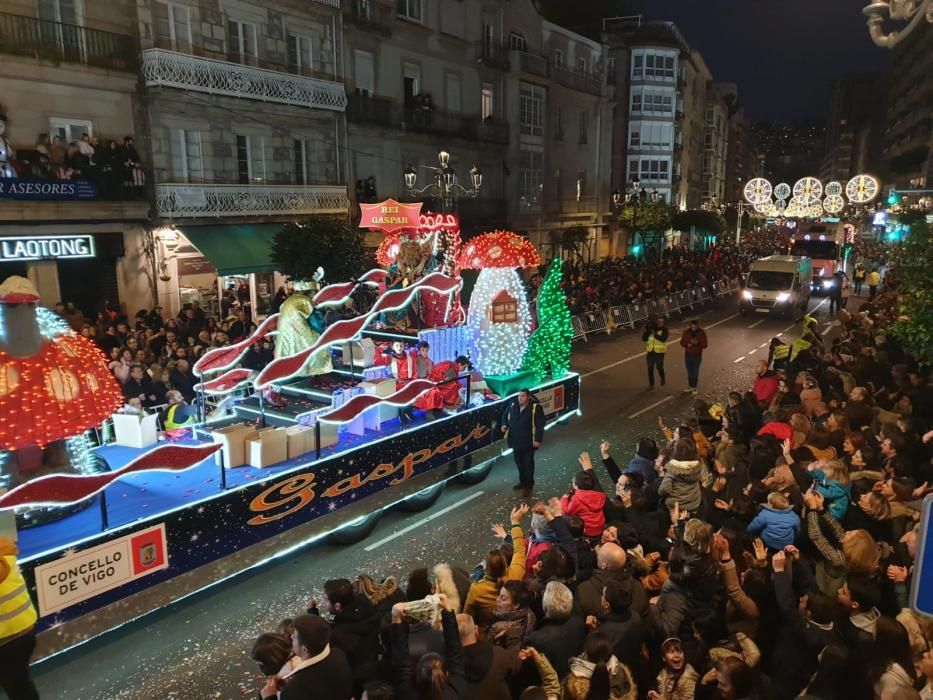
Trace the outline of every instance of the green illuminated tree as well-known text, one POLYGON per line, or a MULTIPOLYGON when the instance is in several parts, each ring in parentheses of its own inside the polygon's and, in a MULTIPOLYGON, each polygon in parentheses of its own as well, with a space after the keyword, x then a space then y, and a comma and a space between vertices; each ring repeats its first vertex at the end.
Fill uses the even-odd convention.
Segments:
POLYGON ((929 274, 933 266, 933 226, 917 219, 901 246, 894 251, 894 269, 899 297, 899 318, 890 331, 921 361, 928 363, 933 361, 933 275, 929 274))
POLYGON ((563 275, 561 258, 554 258, 538 294, 537 301, 537 328, 531 335, 523 363, 523 369, 532 372, 538 382, 548 374, 555 378, 562 376, 570 367, 570 352, 573 335, 571 315, 566 302, 566 296, 561 286, 563 275))

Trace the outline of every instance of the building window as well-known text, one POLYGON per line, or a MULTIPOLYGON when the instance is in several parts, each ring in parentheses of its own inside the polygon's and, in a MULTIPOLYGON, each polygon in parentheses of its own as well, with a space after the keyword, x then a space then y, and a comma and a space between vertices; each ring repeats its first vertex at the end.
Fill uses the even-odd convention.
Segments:
POLYGON ((86 133, 90 136, 94 134, 92 122, 88 120, 64 118, 49 118, 49 137, 57 135, 61 138, 63 145, 66 146, 72 142, 80 140, 82 135, 86 133))
POLYGON ((374 83, 373 54, 367 51, 359 50, 354 50, 353 54, 354 58, 354 82, 357 93, 371 95, 374 91, 374 83))
POLYGON ((607 78, 610 83, 614 83, 616 80, 616 56, 610 56, 607 59, 606 67, 607 65, 607 78))
POLYGON ((543 87, 521 82, 520 87, 520 133, 539 136, 543 134, 544 121, 545 91, 543 87))
POLYGON ((264 146, 264 138, 247 135, 237 135, 237 152, 238 180, 240 184, 262 184, 266 181, 264 146))
POLYGON ((553 54, 553 65, 557 68, 563 68, 563 51, 560 49, 554 49, 553 54))
POLYGON ((494 102, 494 89, 492 85, 484 82, 481 89, 481 117, 483 120, 493 118, 495 105, 494 102))
POLYGON ((298 138, 293 140, 294 171, 295 183, 301 185, 305 185, 314 184, 318 179, 316 145, 312 139, 298 138))
POLYGON ((633 93, 631 97, 631 113, 640 113, 642 110, 642 97, 641 93, 633 93))
POLYGON ((588 116, 586 110, 581 110, 579 114, 579 129, 578 140, 579 144, 586 144, 588 141, 588 116))
POLYGON ((170 148, 172 179, 178 182, 198 183, 204 181, 203 168, 202 149, 200 132, 196 130, 176 129, 170 132, 170 148))
POLYGON ((310 37, 296 34, 288 34, 288 57, 289 67, 292 72, 301 75, 309 75, 313 69, 313 63, 312 42, 310 37))
POLYGON ((580 73, 587 73, 587 61, 586 57, 577 57, 577 71, 580 73))
POLYGON ((397 11, 398 15, 414 21, 421 22, 423 18, 422 9, 422 0, 397 0, 397 11))
POLYGON ((452 73, 447 73, 445 77, 446 107, 449 112, 458 113, 462 112, 462 94, 461 79, 459 75, 452 73))
POLYGON ((185 6, 171 3, 155 2, 153 8, 153 29, 157 47, 182 52, 191 52, 191 37, 189 9, 185 6))
POLYGON ((500 323, 518 323, 517 310, 518 304, 515 298, 510 295, 506 290, 502 290, 492 301, 489 312, 490 320, 493 324, 500 323))
POLYGON ((420 65, 409 63, 403 63, 403 99, 407 108, 414 104, 414 98, 421 92, 420 79, 420 65))
POLYGON ((639 127, 632 127, 630 134, 630 147, 639 147, 641 144, 641 133, 639 127))
POLYGON ((554 115, 555 123, 555 139, 561 141, 564 139, 564 132, 562 120, 562 105, 558 102, 555 106, 555 111, 554 115))
POLYGON ((527 44, 524 36, 519 31, 512 31, 509 36, 509 45, 510 49, 525 52, 527 48, 527 44))
POLYGON ((668 182, 670 165, 668 161, 663 159, 650 159, 644 158, 640 160, 635 159, 630 160, 629 173, 631 177, 638 175, 640 179, 645 181, 668 182))
POLYGON ((543 188, 543 153, 535 151, 522 150, 520 154, 519 169, 519 206, 524 210, 539 209, 540 201, 543 188))
POLYGON ((233 20, 228 20, 228 59, 245 65, 258 65, 257 33, 255 24, 233 20))
POLYGON ((644 56, 641 54, 633 54, 632 59, 632 78, 640 78, 644 77, 644 56))

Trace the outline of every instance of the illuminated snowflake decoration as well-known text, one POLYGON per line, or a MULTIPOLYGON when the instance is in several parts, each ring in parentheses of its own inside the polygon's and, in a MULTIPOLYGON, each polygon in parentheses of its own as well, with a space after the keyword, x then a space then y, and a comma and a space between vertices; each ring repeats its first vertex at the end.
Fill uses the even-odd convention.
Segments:
POLYGON ((774 196, 779 200, 787 200, 791 196, 792 192, 790 185, 785 182, 783 182, 774 187, 774 196))
POLYGON ((770 202, 772 191, 772 185, 767 179, 758 177, 747 182, 744 188, 744 196, 747 201, 754 205, 764 204, 770 202))
POLYGON ((822 206, 825 211, 832 214, 838 213, 844 208, 845 202, 841 195, 837 194, 829 194, 824 198, 822 206))
POLYGON ((879 189, 878 181, 873 176, 862 174, 858 174, 847 182, 845 189, 845 193, 848 200, 853 203, 860 204, 871 202, 877 196, 879 189))
POLYGON ((824 189, 824 194, 827 196, 839 196, 843 194, 844 188, 841 182, 837 181, 831 181, 827 183, 824 189))
POLYGON ((804 177, 797 181, 793 187, 793 195, 808 205, 814 204, 819 201, 823 190, 821 182, 816 177, 804 177))

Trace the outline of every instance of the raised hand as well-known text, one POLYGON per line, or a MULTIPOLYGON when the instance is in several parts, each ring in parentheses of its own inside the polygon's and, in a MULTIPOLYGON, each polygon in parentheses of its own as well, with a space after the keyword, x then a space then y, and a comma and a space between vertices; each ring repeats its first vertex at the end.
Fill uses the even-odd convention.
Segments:
POLYGON ((767 549, 762 539, 760 538, 756 538, 753 543, 753 548, 757 565, 762 566, 766 565, 767 561, 767 549))
POLYGON ((578 460, 581 466, 584 471, 589 471, 593 469, 592 461, 588 451, 584 451, 579 455, 578 460))
POLYGON ((491 526, 492 533, 499 539, 503 539, 507 536, 507 532, 501 523, 496 523, 491 526))
POLYGON ((607 440, 602 440, 599 446, 600 452, 602 459, 608 459, 610 452, 610 444, 607 440))
POLYGON ((529 507, 526 503, 521 503, 516 507, 512 509, 511 514, 511 523, 515 525, 519 524, 524 516, 529 512, 529 507))

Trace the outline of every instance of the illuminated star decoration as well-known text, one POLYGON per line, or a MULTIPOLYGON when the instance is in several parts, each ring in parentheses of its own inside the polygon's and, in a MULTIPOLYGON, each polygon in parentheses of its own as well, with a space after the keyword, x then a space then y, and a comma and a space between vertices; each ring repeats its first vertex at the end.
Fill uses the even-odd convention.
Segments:
POLYGON ((513 373, 521 367, 532 326, 532 321, 523 283, 516 269, 540 265, 540 255, 528 240, 512 232, 497 230, 474 238, 468 242, 461 253, 459 261, 461 269, 479 269, 480 273, 470 302, 467 323, 474 340, 473 364, 479 372, 489 375, 501 375, 513 373))

